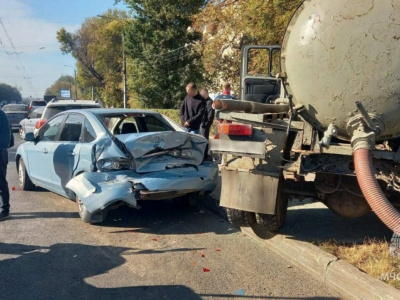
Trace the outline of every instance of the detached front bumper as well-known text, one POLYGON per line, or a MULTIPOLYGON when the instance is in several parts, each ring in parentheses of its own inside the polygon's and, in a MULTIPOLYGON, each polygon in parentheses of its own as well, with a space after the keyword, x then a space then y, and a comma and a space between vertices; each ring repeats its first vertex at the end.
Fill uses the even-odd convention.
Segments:
POLYGON ((118 201, 123 201, 132 206, 137 206, 137 200, 160 200, 173 198, 195 192, 201 194, 211 193, 216 187, 218 175, 218 166, 212 162, 205 162, 196 168, 192 167, 179 168, 143 174, 139 174, 130 170, 110 172, 87 172, 79 175, 69 181, 66 187, 74 192, 81 200, 90 213, 95 213, 118 201))

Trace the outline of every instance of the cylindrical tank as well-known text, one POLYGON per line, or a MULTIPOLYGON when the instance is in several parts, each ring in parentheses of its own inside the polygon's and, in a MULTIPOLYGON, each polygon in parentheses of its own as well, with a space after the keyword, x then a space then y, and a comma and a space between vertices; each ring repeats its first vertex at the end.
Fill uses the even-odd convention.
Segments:
POLYGON ((282 48, 282 70, 286 75, 287 91, 293 95, 293 100, 296 105, 302 104, 308 111, 308 121, 320 130, 324 130, 331 124, 335 125, 341 138, 347 140, 351 138, 346 130, 346 126, 349 120, 359 114, 354 103, 360 100, 370 115, 383 123, 378 139, 394 138, 400 136, 400 0, 383 1, 367 0, 306 0, 295 13, 286 31, 282 48))

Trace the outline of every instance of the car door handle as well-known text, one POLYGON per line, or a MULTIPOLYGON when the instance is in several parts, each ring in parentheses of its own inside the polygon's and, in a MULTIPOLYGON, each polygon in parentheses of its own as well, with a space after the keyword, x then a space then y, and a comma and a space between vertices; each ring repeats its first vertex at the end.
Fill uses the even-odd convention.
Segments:
POLYGON ((77 155, 73 152, 68 152, 68 155, 70 156, 74 156, 77 155))
POLYGON ((41 151, 45 154, 49 153, 47 152, 49 151, 45 148, 41 151))

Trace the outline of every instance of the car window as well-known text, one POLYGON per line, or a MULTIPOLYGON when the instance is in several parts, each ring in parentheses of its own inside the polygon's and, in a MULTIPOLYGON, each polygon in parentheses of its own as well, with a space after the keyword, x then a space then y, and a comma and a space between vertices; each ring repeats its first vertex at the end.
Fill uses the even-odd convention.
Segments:
POLYGON ((46 102, 44 101, 32 101, 31 104, 31 106, 46 106, 46 102))
POLYGON ((146 126, 147 130, 147 132, 151 132, 170 131, 174 131, 174 129, 164 122, 163 122, 154 116, 148 115, 147 114, 144 118, 144 122, 146 126))
POLYGON ((66 110, 78 109, 97 108, 99 108, 99 106, 89 105, 59 105, 55 106, 47 106, 47 108, 44 114, 43 118, 45 119, 49 119, 55 115, 61 112, 68 111, 66 110))
POLYGON ((78 114, 69 114, 65 122, 61 133, 59 138, 59 142, 60 141, 79 142, 80 140, 83 124, 84 122, 84 118, 82 115, 78 114))
POLYGON ((83 135, 83 142, 85 143, 89 143, 95 140, 96 138, 96 134, 92 126, 89 121, 85 118, 84 122, 83 135))
POLYGON ((118 127, 118 132, 122 134, 132 133, 136 133, 139 132, 138 129, 137 123, 135 117, 127 117, 122 121, 118 127))
POLYGON ((36 111, 31 112, 28 116, 28 117, 32 119, 32 118, 36 118, 36 114, 37 115, 36 111))
POLYGON ((60 127, 64 118, 64 114, 51 120, 44 125, 39 132, 39 134, 40 140, 45 141, 54 141, 60 129, 60 127))
POLYGON ((8 105, 3 107, 3 111, 8 112, 25 111, 27 111, 27 106, 23 105, 8 105))

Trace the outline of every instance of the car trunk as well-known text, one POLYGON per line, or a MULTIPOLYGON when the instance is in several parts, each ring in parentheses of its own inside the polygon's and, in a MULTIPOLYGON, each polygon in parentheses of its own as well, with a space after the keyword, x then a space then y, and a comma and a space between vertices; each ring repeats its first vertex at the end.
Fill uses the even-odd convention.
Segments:
POLYGON ((184 132, 172 131, 166 132, 156 132, 146 133, 124 134, 115 136, 113 142, 107 141, 98 144, 96 150, 96 158, 99 169, 105 169, 110 166, 110 162, 114 163, 113 167, 123 166, 133 170, 138 173, 142 173, 153 172, 182 167, 191 166, 197 167, 202 164, 207 144, 207 140, 199 135, 195 135, 184 132))

